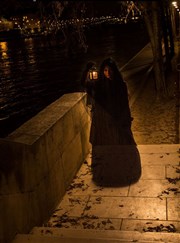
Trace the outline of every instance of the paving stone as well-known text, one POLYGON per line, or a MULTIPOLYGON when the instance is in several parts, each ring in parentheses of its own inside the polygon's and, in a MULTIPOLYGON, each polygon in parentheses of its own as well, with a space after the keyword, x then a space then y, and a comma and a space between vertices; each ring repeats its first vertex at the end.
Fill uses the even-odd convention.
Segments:
POLYGON ((149 166, 144 165, 142 168, 142 172, 141 179, 165 179, 165 166, 161 166, 155 165, 157 166, 150 165, 152 166, 147 165, 149 166))
POLYGON ((104 187, 96 186, 94 182, 92 180, 92 175, 91 178, 87 177, 86 179, 78 179, 80 178, 75 179, 71 185, 70 186, 70 190, 67 191, 67 194, 75 196, 74 195, 80 196, 82 195, 86 195, 105 196, 128 196, 129 186, 121 187, 108 187, 110 188, 104 187))
POLYGON ((69 187, 67 191, 67 194, 70 195, 86 195, 105 196, 128 196, 129 186, 119 187, 108 187, 110 188, 105 187, 101 187, 96 185, 92 180, 92 175, 91 170, 88 164, 84 163, 86 164, 83 164, 73 181, 69 187))
POLYGON ((180 218, 180 199, 178 198, 168 198, 167 201, 167 214, 168 220, 177 220, 177 222, 180 218))
POLYGON ((172 153, 167 152, 167 153, 140 153, 141 161, 142 166, 147 165, 179 165, 180 159, 178 153, 172 153))
POLYGON ((169 178, 179 178, 180 181, 180 165, 175 165, 177 166, 170 165, 172 166, 166 166, 166 176, 169 178))
POLYGON ((121 230, 130 231, 149 232, 173 232, 180 233, 180 222, 176 221, 169 221, 151 220, 141 220, 127 219, 123 219, 122 223, 121 230))
POLYGON ((114 218, 125 218, 146 219, 156 219, 165 220, 166 218, 166 203, 165 199, 153 198, 147 198, 125 197, 91 197, 89 202, 88 203, 84 212, 84 215, 96 215, 97 217, 114 218))
POLYGON ((168 180, 141 180, 135 184, 130 186, 130 188, 128 196, 133 197, 157 197, 161 198, 166 197, 180 197, 179 193, 176 193, 179 191, 179 187, 180 186, 169 183, 168 180))
POLYGON ((85 161, 82 165, 80 169, 76 175, 75 179, 76 178, 83 178, 83 177, 87 178, 87 176, 92 177, 91 166, 85 163, 88 163, 85 161))
POLYGON ((169 153, 169 155, 173 153, 176 153, 176 155, 180 155, 180 145, 178 144, 148 144, 148 147, 145 143, 145 145, 138 145, 137 147, 140 153, 142 154, 146 153, 144 154, 158 154, 163 153, 168 155, 169 153))
POLYGON ((65 228, 74 229, 90 229, 109 230, 120 230, 120 226, 122 222, 122 219, 117 219, 101 218, 84 216, 80 217, 64 217, 58 216, 54 214, 52 218, 47 222, 46 226, 51 227, 65 228))
POLYGON ((82 215, 89 198, 88 196, 70 196, 66 194, 55 211, 56 215, 60 216, 63 215, 79 217, 82 215))

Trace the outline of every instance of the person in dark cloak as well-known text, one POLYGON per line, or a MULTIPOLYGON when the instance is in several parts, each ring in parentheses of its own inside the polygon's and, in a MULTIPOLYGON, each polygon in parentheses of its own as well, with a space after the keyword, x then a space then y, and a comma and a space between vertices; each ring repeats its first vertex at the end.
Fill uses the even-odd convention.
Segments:
POLYGON ((94 91, 94 105, 92 108, 92 121, 90 135, 90 141, 92 146, 97 145, 134 145, 136 144, 133 137, 131 129, 132 118, 129 106, 127 86, 115 62, 112 58, 106 58, 102 63, 99 70, 98 79, 95 84, 94 91))
POLYGON ((132 119, 129 104, 127 86, 115 62, 112 58, 107 58, 101 63, 99 71, 98 78, 95 82, 93 94, 93 103, 91 113, 92 121, 90 131, 90 142, 92 145, 92 161, 91 165, 93 177, 93 181, 98 185, 103 186, 110 186, 127 185, 133 180, 137 180, 140 175, 140 166, 138 154, 135 141, 131 129, 132 119))

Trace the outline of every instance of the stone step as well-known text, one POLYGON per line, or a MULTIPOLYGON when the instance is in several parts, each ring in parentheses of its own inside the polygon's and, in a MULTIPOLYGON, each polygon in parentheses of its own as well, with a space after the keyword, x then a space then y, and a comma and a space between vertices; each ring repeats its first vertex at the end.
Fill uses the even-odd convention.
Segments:
POLYGON ((154 242, 159 243, 157 242, 172 243, 180 243, 180 234, 176 233, 152 232, 147 232, 129 231, 107 230, 98 230, 86 229, 82 230, 78 229, 64 229, 48 227, 35 227, 30 234, 25 235, 25 234, 18 234, 12 243, 70 243, 87 243, 85 242, 94 243, 101 243, 105 242, 109 243, 128 242, 151 243, 154 242))
MULTIPOLYGON (((46 237, 31 235, 33 236, 27 235, 18 235, 15 241, 12 242, 15 243, 126 243, 130 242, 147 243, 151 243, 154 241, 142 241, 136 240, 138 241, 130 240, 126 239, 126 240, 121 239, 117 240, 113 239, 93 239, 75 238, 64 238, 45 236, 46 237)), ((156 243, 159 243, 166 242, 168 241, 156 241, 156 243)))

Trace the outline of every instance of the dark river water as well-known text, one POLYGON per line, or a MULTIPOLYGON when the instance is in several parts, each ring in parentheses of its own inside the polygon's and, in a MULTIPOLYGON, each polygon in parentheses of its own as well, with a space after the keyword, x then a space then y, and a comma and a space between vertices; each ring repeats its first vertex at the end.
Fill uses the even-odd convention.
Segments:
POLYGON ((55 44, 50 45, 40 38, 12 40, 0 42, 0 137, 6 136, 51 103, 66 93, 79 90, 79 83, 84 67, 89 60, 94 61, 99 65, 103 59, 110 56, 115 58, 120 68, 137 53, 142 48, 147 44, 148 40, 147 34, 142 24, 133 24, 133 26, 125 25, 101 25, 85 29, 86 42, 88 46, 87 52, 67 56, 67 50, 64 46, 55 44))

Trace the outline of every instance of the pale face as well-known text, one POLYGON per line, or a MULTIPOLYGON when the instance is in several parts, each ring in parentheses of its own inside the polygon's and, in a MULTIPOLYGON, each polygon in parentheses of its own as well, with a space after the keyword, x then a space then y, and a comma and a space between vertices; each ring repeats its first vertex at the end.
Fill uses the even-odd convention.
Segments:
POLYGON ((104 75, 106 78, 111 79, 113 78, 113 71, 109 66, 105 66, 104 71, 104 75))

